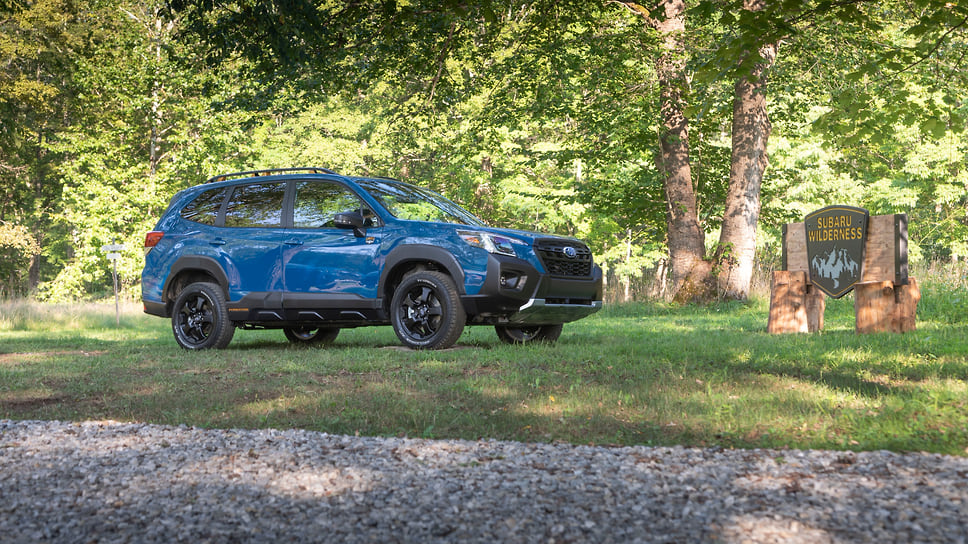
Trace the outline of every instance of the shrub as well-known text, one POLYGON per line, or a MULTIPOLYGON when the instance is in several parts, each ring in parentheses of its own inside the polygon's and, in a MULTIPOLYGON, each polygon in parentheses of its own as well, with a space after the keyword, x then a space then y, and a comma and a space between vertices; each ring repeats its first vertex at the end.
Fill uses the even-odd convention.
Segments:
POLYGON ((0 275, 0 298, 2 298, 25 293, 28 287, 27 282, 32 258, 40 252, 40 247, 27 228, 23 226, 0 221, 0 275))

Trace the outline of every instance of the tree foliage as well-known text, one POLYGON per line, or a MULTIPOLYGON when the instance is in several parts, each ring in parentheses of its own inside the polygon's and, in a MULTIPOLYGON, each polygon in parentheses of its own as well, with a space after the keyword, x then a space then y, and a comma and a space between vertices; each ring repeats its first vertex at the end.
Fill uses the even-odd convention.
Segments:
POLYGON ((40 248, 26 227, 0 222, 0 273, 0 299, 25 293, 27 280, 24 273, 27 269, 33 256, 40 252, 40 248))
POLYGON ((17 3, 0 5, 0 57, 3 61, 0 71, 0 196, 0 222, 6 222, 8 236, 12 231, 25 238, 18 248, 30 248, 34 251, 26 261, 13 255, 7 264, 16 263, 16 272, 7 276, 17 287, 12 291, 17 292, 27 283, 36 283, 43 257, 39 248, 52 246, 51 234, 58 229, 52 218, 58 209, 61 185, 53 172, 62 157, 50 151, 47 146, 63 126, 73 107, 74 55, 84 51, 87 42, 84 38, 86 26, 77 6, 69 0, 39 0, 25 5, 17 3))
MULTIPOLYGON (((0 194, 0 222, 19 244, 0 275, 6 293, 35 289, 50 299, 96 295, 110 290, 109 264, 98 248, 115 240, 129 246, 119 263, 123 286, 135 287, 142 267, 141 240, 173 193, 222 171, 318 164, 350 174, 392 175, 442 191, 492 223, 585 237, 622 292, 648 269, 665 266, 669 251, 668 202, 659 155, 662 87, 657 69, 662 37, 641 16, 665 17, 650 4, 537 0, 340 2, 300 0, 245 0, 223 1, 38 0, 0 6, 0 194)), ((753 12, 740 0, 699 0, 687 3, 684 60, 692 187, 696 197, 695 218, 708 246, 723 225, 730 175, 733 83, 754 73, 762 43, 780 43, 765 91, 772 129, 756 246, 760 260, 776 259, 780 226, 829 203, 865 206, 875 213, 909 213, 913 253, 930 259, 968 257, 968 152, 965 60, 968 10, 959 3, 925 0, 890 1, 774 0, 753 12)))

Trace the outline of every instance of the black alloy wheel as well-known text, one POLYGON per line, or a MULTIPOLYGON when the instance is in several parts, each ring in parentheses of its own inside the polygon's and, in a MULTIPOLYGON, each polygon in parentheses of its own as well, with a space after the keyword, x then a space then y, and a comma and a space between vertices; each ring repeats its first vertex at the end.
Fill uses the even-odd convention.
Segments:
POLYGON ((460 301, 457 289, 452 279, 444 273, 424 270, 411 273, 405 277, 395 291, 391 303, 391 321, 395 332, 403 344, 413 349, 444 349, 453 345, 460 336, 466 323, 466 313, 460 301))
POLYGON ((189 285, 180 293, 175 302, 172 317, 172 328, 177 343, 185 349, 196 350, 215 348, 220 349, 226 347, 230 342, 234 334, 234 326, 229 319, 224 295, 218 285, 207 282, 198 282, 189 285))

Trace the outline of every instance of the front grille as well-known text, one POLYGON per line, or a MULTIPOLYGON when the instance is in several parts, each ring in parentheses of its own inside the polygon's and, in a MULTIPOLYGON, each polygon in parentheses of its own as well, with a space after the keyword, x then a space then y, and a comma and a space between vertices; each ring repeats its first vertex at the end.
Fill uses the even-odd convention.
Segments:
POLYGON ((587 277, 591 275, 592 263, 592 256, 590 250, 583 244, 577 241, 561 240, 538 240, 535 244, 535 250, 549 274, 557 276, 578 277, 587 277), (569 257, 567 248, 574 248, 574 257, 569 257))

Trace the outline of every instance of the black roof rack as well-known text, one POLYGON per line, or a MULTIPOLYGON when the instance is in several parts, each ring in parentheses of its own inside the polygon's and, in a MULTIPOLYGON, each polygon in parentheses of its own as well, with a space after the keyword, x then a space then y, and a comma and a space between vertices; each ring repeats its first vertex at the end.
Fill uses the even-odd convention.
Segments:
POLYGON ((312 167, 302 167, 298 168, 289 168, 267 169, 238 172, 234 173, 218 175, 211 178, 205 183, 209 183, 247 177, 258 177, 277 174, 288 173, 300 173, 327 174, 339 175, 334 171, 326 168, 312 167))

